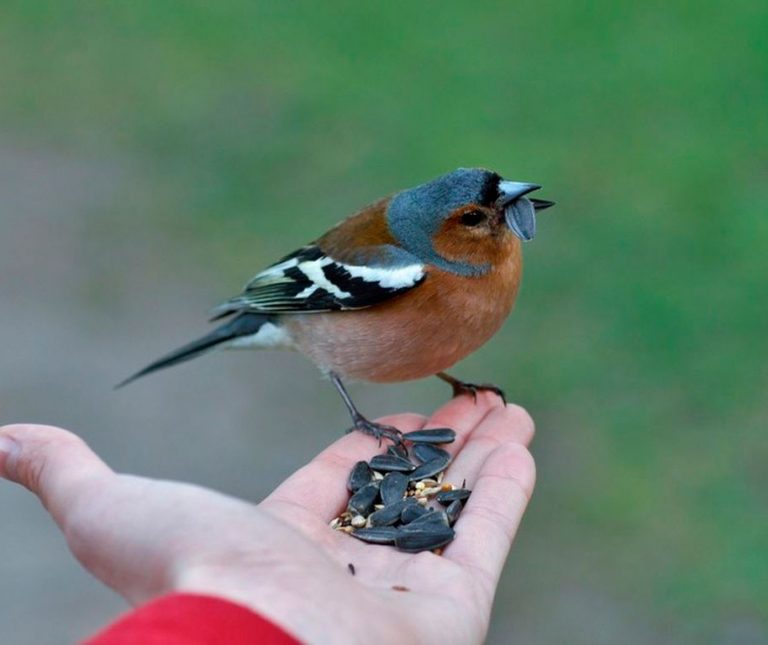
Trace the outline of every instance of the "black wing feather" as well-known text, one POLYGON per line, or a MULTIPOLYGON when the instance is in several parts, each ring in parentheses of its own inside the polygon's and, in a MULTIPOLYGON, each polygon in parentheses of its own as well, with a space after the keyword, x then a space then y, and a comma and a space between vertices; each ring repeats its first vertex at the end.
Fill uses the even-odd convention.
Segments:
POLYGON ((257 275, 247 284, 242 294, 225 302, 212 311, 213 320, 244 311, 275 314, 312 313, 365 308, 379 303, 413 288, 424 279, 423 265, 413 256, 400 248, 388 245, 366 249, 366 262, 353 265, 336 261, 312 244, 286 256, 257 275))

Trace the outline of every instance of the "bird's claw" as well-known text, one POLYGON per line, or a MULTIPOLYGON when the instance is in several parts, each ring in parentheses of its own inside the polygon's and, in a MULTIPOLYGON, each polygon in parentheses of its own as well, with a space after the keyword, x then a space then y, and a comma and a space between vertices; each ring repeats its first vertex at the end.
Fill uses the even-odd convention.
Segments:
POLYGON ((453 392, 453 396, 456 397, 466 394, 470 394, 476 403, 478 392, 485 391, 491 392, 497 395, 506 406, 507 402, 504 390, 499 387, 492 384, 477 384, 458 381, 456 383, 452 383, 453 392))
POLYGON ((382 443, 382 439, 387 439, 396 445, 403 445, 402 432, 395 427, 370 421, 362 416, 354 419, 354 424, 347 432, 356 430, 372 436, 378 440, 379 447, 382 443))

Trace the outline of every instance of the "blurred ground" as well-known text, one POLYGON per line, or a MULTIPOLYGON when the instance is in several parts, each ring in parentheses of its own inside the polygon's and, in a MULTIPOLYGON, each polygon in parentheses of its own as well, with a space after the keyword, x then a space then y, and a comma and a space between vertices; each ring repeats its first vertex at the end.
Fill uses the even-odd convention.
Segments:
MULTIPOLYGON (((460 165, 485 165, 518 179, 540 181, 558 206, 541 217, 539 237, 526 248, 526 277, 517 310, 497 339, 455 371, 469 379, 496 381, 537 418, 538 488, 499 590, 491 643, 761 643, 768 640, 768 564, 766 411, 768 188, 768 55, 765 44, 768 16, 760 2, 719 4, 593 3, 587 8, 553 3, 441 4, 439 12, 407 4, 367 9, 352 4, 264 6, 235 2, 222 6, 164 1, 89 5, 10 2, 0 7, 0 421, 52 422, 79 431, 116 469, 200 483, 255 500, 340 433, 347 421, 336 395, 299 356, 234 353, 214 355, 115 393, 110 386, 148 360, 204 330, 204 312, 267 262, 311 238, 363 203, 460 165)), ((0 621, 4 644, 65 643, 94 630, 123 605, 81 572, 44 516, 23 491, 1 485, 0 621)), ((448 394, 439 382, 392 386, 354 386, 361 407, 374 414, 435 408, 448 394)))

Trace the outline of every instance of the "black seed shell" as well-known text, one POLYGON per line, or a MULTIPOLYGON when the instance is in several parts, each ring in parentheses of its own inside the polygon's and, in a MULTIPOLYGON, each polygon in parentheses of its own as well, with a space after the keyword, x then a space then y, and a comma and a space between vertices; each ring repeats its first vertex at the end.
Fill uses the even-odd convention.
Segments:
POLYGON ((372 469, 382 472, 411 472, 416 466, 406 459, 388 454, 383 455, 377 455, 372 458, 369 463, 372 469))
POLYGON ((407 524, 430 512, 431 511, 420 504, 414 502, 407 505, 403 510, 401 516, 401 521, 403 524, 407 524))
POLYGON ((368 518, 372 526, 387 526, 392 525, 400 521, 402 511, 403 511, 407 504, 406 500, 399 500, 398 502, 389 505, 371 514, 368 518))
POLYGON ((444 470, 447 466, 450 460, 449 458, 440 457, 436 457, 424 463, 408 474, 411 481, 417 481, 435 476, 444 470))
POLYGON ((472 492, 467 489, 456 489, 449 491, 442 491, 436 495, 436 501, 446 507, 454 501, 460 501, 464 504, 472 492))
POLYGON ((455 440, 456 434, 454 430, 447 428, 438 428, 434 429, 426 429, 409 432, 403 434, 403 439, 408 441, 435 444, 450 443, 455 440))
POLYGON ((423 463, 437 457, 446 457, 450 460, 450 454, 446 451, 431 444, 423 443, 415 443, 411 451, 413 455, 419 462, 423 463))
POLYGON ((352 493, 356 492, 361 488, 373 480, 373 472, 367 462, 363 461, 358 461, 354 466, 349 475, 347 483, 347 487, 352 493))
POLYGON ((449 522, 451 526, 455 523, 459 516, 463 508, 462 501, 458 499, 456 499, 448 505, 445 512, 449 522))
POLYGON ((363 528, 353 531, 351 535, 365 542, 376 544, 393 544, 399 533, 398 529, 390 526, 381 526, 379 527, 363 528))
POLYGON ((427 512, 418 517, 405 526, 403 530, 418 530, 425 525, 436 525, 449 526, 449 520, 445 510, 428 509, 427 512))
POLYGON ((454 539, 455 535, 454 530, 449 527, 434 525, 427 525, 418 530, 409 531, 401 528, 395 539, 395 546, 402 551, 414 553, 437 548, 446 545, 454 539))
POLYGON ((403 499, 407 490, 409 483, 409 478, 401 472, 389 472, 380 483, 380 493, 382 501, 385 505, 390 505, 403 499))
POLYGON ((372 510, 379 496, 379 482, 371 482, 358 490, 350 499, 348 503, 349 510, 360 515, 367 516, 372 510))

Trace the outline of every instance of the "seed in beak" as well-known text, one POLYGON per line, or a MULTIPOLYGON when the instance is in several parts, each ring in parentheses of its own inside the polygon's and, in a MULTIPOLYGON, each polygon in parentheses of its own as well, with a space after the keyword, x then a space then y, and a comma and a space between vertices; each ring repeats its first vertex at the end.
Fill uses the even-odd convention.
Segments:
POLYGON ((536 231, 536 226, 535 209, 533 203, 527 197, 521 197, 506 205, 504 211, 505 220, 508 226, 517 237, 524 241, 529 241, 534 238, 536 231))

